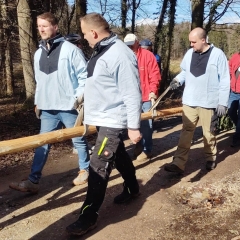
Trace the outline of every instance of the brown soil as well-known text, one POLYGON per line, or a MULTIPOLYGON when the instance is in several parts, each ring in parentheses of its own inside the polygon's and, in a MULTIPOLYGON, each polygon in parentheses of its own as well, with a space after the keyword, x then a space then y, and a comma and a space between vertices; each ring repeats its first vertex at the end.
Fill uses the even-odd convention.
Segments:
MULTIPOLYGON (((177 239, 181 240, 198 239, 235 240, 240 238, 240 210, 239 206, 240 200, 240 176, 239 169, 240 165, 238 148, 229 147, 233 131, 223 132, 218 135, 218 147, 219 151, 216 169, 207 173, 205 169, 201 127, 197 127, 187 166, 184 175, 170 174, 163 170, 164 164, 171 162, 173 154, 176 148, 181 128, 181 116, 176 116, 162 120, 155 121, 154 143, 154 156, 151 161, 146 162, 134 161, 136 172, 141 188, 141 195, 135 200, 123 205, 114 205, 113 199, 122 189, 122 180, 118 172, 114 168, 109 182, 104 202, 99 212, 98 227, 81 237, 73 237, 66 234, 65 227, 77 219, 80 207, 85 198, 87 185, 74 187, 70 184, 78 172, 77 165, 77 156, 72 154, 70 141, 53 145, 52 153, 44 169, 39 193, 35 195, 15 191, 8 188, 8 184, 12 181, 18 181, 27 177, 30 169, 33 150, 25 151, 19 154, 6 155, 0 158, 0 239, 12 239, 16 240, 35 239, 56 239, 60 240, 71 239, 90 239, 95 240, 124 239, 128 240, 137 239, 162 240, 177 239)), ((133 147, 127 139, 125 143, 130 155, 132 155, 133 147)), ((19 131, 20 126, 13 131, 19 131)), ((2 139, 7 139, 5 133, 2 139)), ((0 128, 3 122, 1 117, 0 128)), ((12 134, 12 138, 18 137, 12 134)))

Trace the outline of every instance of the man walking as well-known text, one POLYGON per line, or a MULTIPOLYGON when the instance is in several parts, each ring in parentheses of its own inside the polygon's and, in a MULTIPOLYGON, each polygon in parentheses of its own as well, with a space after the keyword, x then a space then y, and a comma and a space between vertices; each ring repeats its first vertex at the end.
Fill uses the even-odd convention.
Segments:
POLYGON ((103 202, 110 174, 114 163, 124 180, 123 188, 123 192, 114 198, 114 202, 118 204, 126 202, 139 195, 139 186, 135 174, 135 168, 124 146, 123 137, 123 132, 127 129, 129 137, 134 144, 141 140, 141 135, 139 129, 140 125, 141 103, 141 95, 139 77, 136 58, 133 53, 115 34, 110 31, 109 25, 105 19, 98 13, 89 13, 80 19, 81 24, 81 28, 85 38, 93 49, 93 54, 88 63, 88 77, 86 83, 84 96, 85 100, 84 116, 86 124, 97 126, 98 134, 95 147, 90 161, 87 196, 80 210, 80 215, 77 221, 67 227, 67 232, 76 235, 82 235, 95 227, 98 216, 98 212, 103 202))
POLYGON ((236 52, 238 53, 233 54, 229 61, 230 77, 231 78, 230 87, 231 88, 228 106, 228 113, 231 119, 235 125, 236 126, 236 130, 233 136, 232 142, 231 145, 233 147, 240 146, 240 52, 236 52))
POLYGON ((153 53, 155 57, 160 70, 160 73, 162 73, 161 62, 161 58, 158 54, 153 52, 152 46, 152 42, 148 39, 143 39, 140 43, 141 48, 147 49, 148 50, 153 53))
MULTIPOLYGON (((73 127, 77 118, 77 112, 75 108, 81 103, 87 74, 86 69, 86 62, 82 52, 79 48, 68 42, 58 32, 57 18, 52 14, 47 12, 37 16, 37 26, 41 37, 40 46, 36 52, 34 58, 34 66, 36 85, 35 101, 37 117, 41 119, 41 128, 40 133, 50 132, 62 128, 63 125, 68 128, 73 127)), ((41 177, 43 168, 46 162, 50 148, 49 143, 36 149, 31 169, 31 172, 27 180, 22 181, 19 183, 14 182, 10 184, 10 188, 20 191, 36 193, 39 189, 39 181, 41 177)), ((77 178, 72 182, 75 185, 86 183, 88 178, 89 158, 87 143, 84 137, 77 137, 72 139, 74 146, 78 151, 80 172, 77 178)))
POLYGON ((206 40, 206 31, 199 27, 192 30, 189 35, 189 41, 192 47, 185 55, 181 63, 181 67, 182 71, 174 78, 170 84, 171 89, 175 89, 180 86, 185 82, 185 86, 182 99, 183 105, 183 111, 182 118, 183 124, 177 149, 174 155, 172 163, 165 166, 164 170, 171 172, 183 173, 187 161, 193 135, 198 122, 200 119, 203 131, 204 150, 206 162, 206 169, 211 170, 215 168, 216 155, 217 153, 216 138, 214 134, 211 130, 211 122, 215 116, 214 115, 214 111, 220 117, 226 113, 226 107, 228 102, 230 81, 229 76, 229 72, 227 60, 225 54, 220 49, 208 44, 206 40))
MULTIPOLYGON (((149 51, 140 47, 140 45, 136 35, 131 33, 126 35, 124 39, 125 44, 134 52, 137 58, 141 85, 142 95, 142 112, 147 112, 155 101, 157 97, 158 92, 158 88, 161 78, 160 71, 155 57, 152 52, 149 51)), ((148 119, 150 120, 145 120, 141 122, 141 132, 143 136, 141 142, 142 148, 139 148, 139 143, 136 147, 134 153, 135 157, 137 157, 137 160, 147 160, 151 159, 152 155, 152 146, 153 144, 152 139, 153 127, 152 129, 153 123, 152 119, 148 119), (143 150, 142 152, 138 149, 143 150)))

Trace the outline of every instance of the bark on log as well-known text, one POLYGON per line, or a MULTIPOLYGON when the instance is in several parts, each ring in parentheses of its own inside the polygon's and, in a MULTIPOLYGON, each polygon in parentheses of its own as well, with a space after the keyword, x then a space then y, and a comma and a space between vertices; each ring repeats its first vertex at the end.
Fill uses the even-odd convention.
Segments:
MULTIPOLYGON (((0 156, 5 154, 14 153, 24 150, 39 147, 45 144, 55 143, 56 142, 60 142, 74 137, 81 136, 82 136, 84 132, 84 127, 82 126, 78 126, 80 127, 71 128, 67 128, 51 132, 35 135, 16 139, 10 140, 8 140, 0 142, 0 156)), ((164 110, 156 111, 156 116, 154 117, 153 118, 159 118, 171 115, 182 112, 182 107, 178 107, 176 108, 166 109, 164 110)), ((150 112, 146 112, 141 114, 141 120, 145 120, 150 119, 152 118, 152 113, 150 112)), ((88 130, 88 134, 92 134, 96 132, 96 127, 94 126, 89 126, 88 130)))

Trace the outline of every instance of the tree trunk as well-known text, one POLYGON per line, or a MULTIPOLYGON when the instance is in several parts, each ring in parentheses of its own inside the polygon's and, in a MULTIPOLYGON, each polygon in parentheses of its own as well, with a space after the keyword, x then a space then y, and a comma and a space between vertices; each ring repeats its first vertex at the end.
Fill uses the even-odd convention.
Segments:
POLYGON ((156 30, 154 42, 154 46, 153 51, 155 53, 157 53, 160 45, 161 43, 161 39, 160 39, 162 28, 164 22, 164 18, 166 13, 168 4, 168 0, 164 0, 162 5, 161 12, 159 19, 158 26, 157 24, 156 30))
POLYGON ((126 26, 127 16, 128 7, 127 6, 127 0, 122 0, 121 3, 121 21, 122 33, 124 37, 125 37, 125 36, 127 32, 126 26))
POLYGON ((8 4, 8 0, 2 0, 2 7, 1 11, 3 24, 3 31, 4 38, 3 36, 4 44, 3 51, 3 55, 5 55, 3 59, 4 59, 4 66, 5 78, 3 78, 4 84, 6 91, 6 95, 9 96, 13 96, 13 69, 12 64, 11 49, 10 45, 11 41, 11 33, 9 21, 8 16, 9 18, 8 4))
POLYGON ((86 15, 87 9, 87 0, 76 0, 75 4, 76 20, 77 31, 83 38, 83 36, 80 26, 80 18, 86 15))
POLYGON ((134 33, 135 31, 135 25, 136 11, 136 0, 132 0, 132 23, 130 24, 132 24, 131 28, 131 32, 134 33))
MULTIPOLYGON (((87 0, 76 0, 75 4, 76 20, 77 32, 81 35, 82 39, 84 39, 84 37, 81 30, 80 23, 80 18, 86 15, 87 9, 87 0)), ((89 59, 92 53, 92 50, 89 45, 87 41, 85 40, 82 40, 81 43, 83 52, 86 57, 87 58, 89 59)))
POLYGON ((36 47, 35 43, 33 39, 33 31, 36 30, 32 28, 33 26, 33 21, 36 21, 36 19, 32 19, 31 10, 33 9, 31 9, 27 0, 20 0, 18 1, 17 10, 18 20, 19 30, 20 48, 23 68, 23 72, 26 92, 26 98, 29 100, 33 98, 35 90, 34 72, 33 69, 33 55, 36 49, 36 47))
POLYGON ((166 89, 169 84, 168 78, 169 72, 170 60, 172 47, 173 41, 173 34, 175 23, 176 1, 177 2, 176 0, 170 0, 169 19, 168 29, 167 40, 167 50, 164 61, 163 62, 163 66, 162 79, 160 87, 160 92, 162 92, 166 89))
POLYGON ((5 77, 4 75, 5 55, 4 36, 3 19, 3 14, 2 16, 3 8, 5 7, 3 3, 1 3, 0 8, 0 74, 1 72, 0 83, 1 87, 0 88, 0 94, 4 94, 6 93, 5 88, 5 83, 4 81, 5 77))
POLYGON ((205 0, 192 0, 191 6, 192 8, 192 20, 191 29, 193 29, 197 27, 203 27, 204 10, 204 8, 205 0))
POLYGON ((8 41, 6 46, 5 53, 5 69, 6 75, 6 92, 7 96, 13 96, 14 94, 14 89, 13 72, 12 59, 11 52, 10 41, 8 41))

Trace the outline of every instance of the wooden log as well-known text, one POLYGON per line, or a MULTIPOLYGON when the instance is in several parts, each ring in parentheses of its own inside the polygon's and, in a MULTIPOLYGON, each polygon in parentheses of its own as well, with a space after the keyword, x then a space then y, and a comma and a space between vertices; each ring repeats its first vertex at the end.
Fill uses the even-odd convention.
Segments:
MULTIPOLYGON (((20 151, 38 147, 43 145, 52 143, 59 142, 75 137, 80 136, 82 136, 84 132, 84 128, 83 126, 79 126, 77 127, 71 128, 67 128, 59 130, 41 134, 25 137, 16 139, 8 140, 0 142, 0 156, 6 154, 15 153, 20 151)), ((156 115, 154 118, 159 118, 171 115, 182 112, 182 107, 178 107, 176 108, 166 109, 164 110, 156 111, 156 115)), ((150 112, 146 112, 141 114, 141 120, 145 120, 150 119, 152 118, 152 113, 150 112)), ((92 134, 96 132, 96 127, 94 126, 89 126, 88 133, 88 134, 92 134)))

